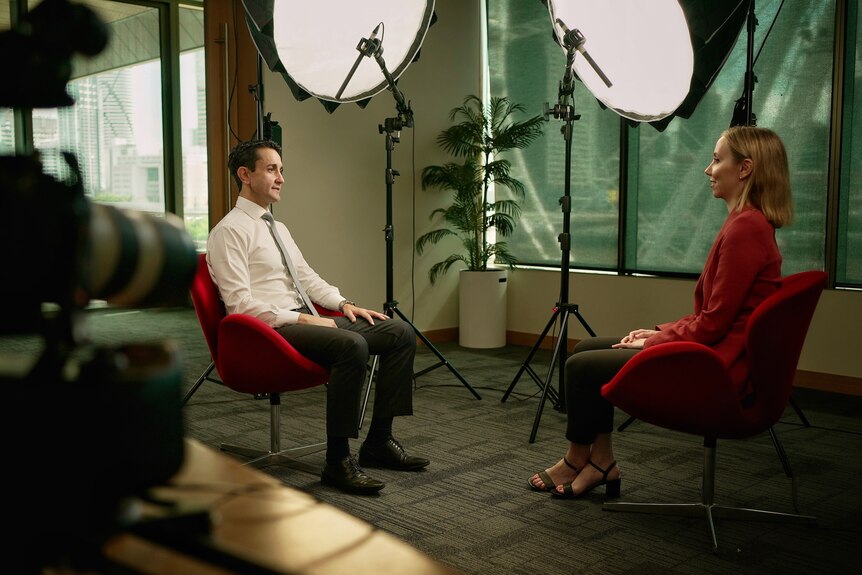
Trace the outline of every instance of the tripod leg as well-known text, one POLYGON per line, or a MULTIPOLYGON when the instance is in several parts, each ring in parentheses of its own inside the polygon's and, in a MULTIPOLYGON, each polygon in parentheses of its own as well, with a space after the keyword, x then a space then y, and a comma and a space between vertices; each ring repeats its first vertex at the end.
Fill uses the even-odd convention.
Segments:
POLYGON ((437 357, 440 361, 436 364, 432 366, 414 374, 414 378, 418 377, 435 369, 441 366, 446 366, 456 377, 473 395, 477 400, 482 398, 477 392, 458 371, 455 367, 451 365, 438 349, 421 333, 397 307, 393 306, 389 308, 390 315, 393 312, 399 316, 402 320, 409 324, 420 339, 437 357))
POLYGON ((596 337, 597 334, 594 331, 589 325, 580 313, 578 308, 576 305, 573 312, 576 316, 581 324, 591 337, 596 337))
MULTIPOLYGON (((565 309, 571 314, 575 315, 586 332, 592 337, 596 337, 596 334, 584 318, 580 313, 578 304, 559 303, 558 306, 565 309)), ((555 400, 554 407, 557 411, 565 412, 565 392, 561 384, 559 391, 558 398, 555 400)), ((564 369, 564 365, 566 361, 566 355, 561 355, 559 359, 560 367, 560 373, 562 374, 564 369)), ((561 329, 561 338, 568 340, 568 329, 561 329)), ((568 347, 563 347, 564 351, 568 352, 568 347)))
POLYGON ((186 394, 182 400, 181 405, 185 405, 201 385, 205 381, 210 379, 209 375, 215 367, 214 362, 211 362, 208 367, 198 379, 190 390, 186 394))
POLYGON ((791 396, 788 401, 805 427, 810 427, 810 423, 804 414, 801 409, 791 396))
POLYGON ((359 418, 359 428, 361 431, 366 411, 372 386, 374 382, 379 362, 379 356, 375 355, 373 358, 369 371, 367 383, 359 418))
POLYGON ((617 428, 617 431, 621 432, 625 430, 629 425, 633 423, 637 419, 634 417, 629 417, 626 421, 617 428))
POLYGON ((505 402, 509 397, 524 371, 529 371, 532 377, 533 373, 531 369, 530 371, 529 365, 534 355, 540 348, 541 344, 553 325, 554 325, 560 313, 560 309, 555 309, 555 310, 544 329, 541 333, 521 367, 510 385, 502 397, 501 402, 505 402))
MULTIPOLYGON (((536 414, 529 441, 530 443, 534 443, 543 410, 548 394, 557 360, 561 353, 561 347, 564 354, 565 352, 567 343, 565 338, 559 338, 555 347, 553 355, 546 379, 543 385, 541 399, 536 414)), ((563 334, 568 321, 569 315, 569 310, 562 311, 561 330, 563 334)))
POLYGON ((792 479, 794 475, 787 456, 782 444, 776 434, 773 427, 770 427, 768 432, 778 455, 786 476, 792 479))

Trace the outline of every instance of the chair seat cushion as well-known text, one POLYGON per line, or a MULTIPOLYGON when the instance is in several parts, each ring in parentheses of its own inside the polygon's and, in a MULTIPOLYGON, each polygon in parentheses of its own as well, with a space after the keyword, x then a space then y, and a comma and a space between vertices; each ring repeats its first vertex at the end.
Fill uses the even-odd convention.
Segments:
POLYGON ((312 387, 326 383, 329 375, 328 369, 303 356, 272 328, 256 318, 241 314, 231 314, 224 318, 219 328, 217 369, 225 384, 232 389, 244 393, 279 393, 312 387))

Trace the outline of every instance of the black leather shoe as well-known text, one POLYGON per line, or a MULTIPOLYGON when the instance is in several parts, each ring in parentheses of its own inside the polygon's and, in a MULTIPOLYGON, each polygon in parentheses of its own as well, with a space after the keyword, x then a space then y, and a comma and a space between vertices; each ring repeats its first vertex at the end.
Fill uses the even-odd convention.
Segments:
POLYGON ((369 467, 384 468, 402 471, 411 471, 423 469, 429 465, 430 461, 425 458, 408 455, 401 444, 395 438, 391 437, 383 443, 370 445, 366 441, 359 450, 359 461, 360 465, 369 467))
POLYGON ((361 495, 369 495, 376 494, 386 485, 382 482, 372 478, 365 474, 352 455, 346 457, 334 464, 326 463, 321 475, 321 482, 325 485, 333 486, 344 492, 361 495))

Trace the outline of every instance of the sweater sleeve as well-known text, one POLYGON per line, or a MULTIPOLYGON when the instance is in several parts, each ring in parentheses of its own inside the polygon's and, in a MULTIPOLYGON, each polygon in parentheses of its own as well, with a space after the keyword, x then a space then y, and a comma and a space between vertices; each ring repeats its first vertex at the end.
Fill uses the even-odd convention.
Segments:
POLYGON ((741 311, 747 296, 768 259, 768 248, 773 230, 769 224, 759 225, 756 217, 762 218, 759 212, 751 211, 739 215, 731 224, 722 238, 717 239, 720 243, 712 269, 704 270, 704 298, 702 309, 673 323, 660 326, 660 332, 646 340, 644 348, 670 341, 692 341, 711 346, 721 340, 730 330, 741 311))

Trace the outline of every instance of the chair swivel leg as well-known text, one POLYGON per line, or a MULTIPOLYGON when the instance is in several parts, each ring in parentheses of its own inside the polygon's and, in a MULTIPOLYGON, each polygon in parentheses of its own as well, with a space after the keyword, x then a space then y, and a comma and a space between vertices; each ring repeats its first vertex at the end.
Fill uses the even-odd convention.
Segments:
POLYGON ((281 450, 280 445, 280 394, 270 393, 270 402, 271 421, 270 430, 270 447, 269 451, 247 448, 233 445, 221 444, 219 449, 249 458, 244 464, 259 468, 275 465, 281 465, 316 475, 320 473, 320 466, 315 466, 296 458, 323 451, 326 447, 325 442, 281 450))
POLYGON ((718 544, 715 526, 715 519, 776 521, 801 522, 809 525, 816 523, 816 518, 812 516, 774 512, 763 510, 714 505, 716 458, 716 439, 704 438, 704 448, 703 477, 701 499, 700 503, 681 504, 651 503, 607 502, 602 506, 604 510, 696 517, 705 517, 707 521, 708 533, 713 551, 718 550, 718 544))

